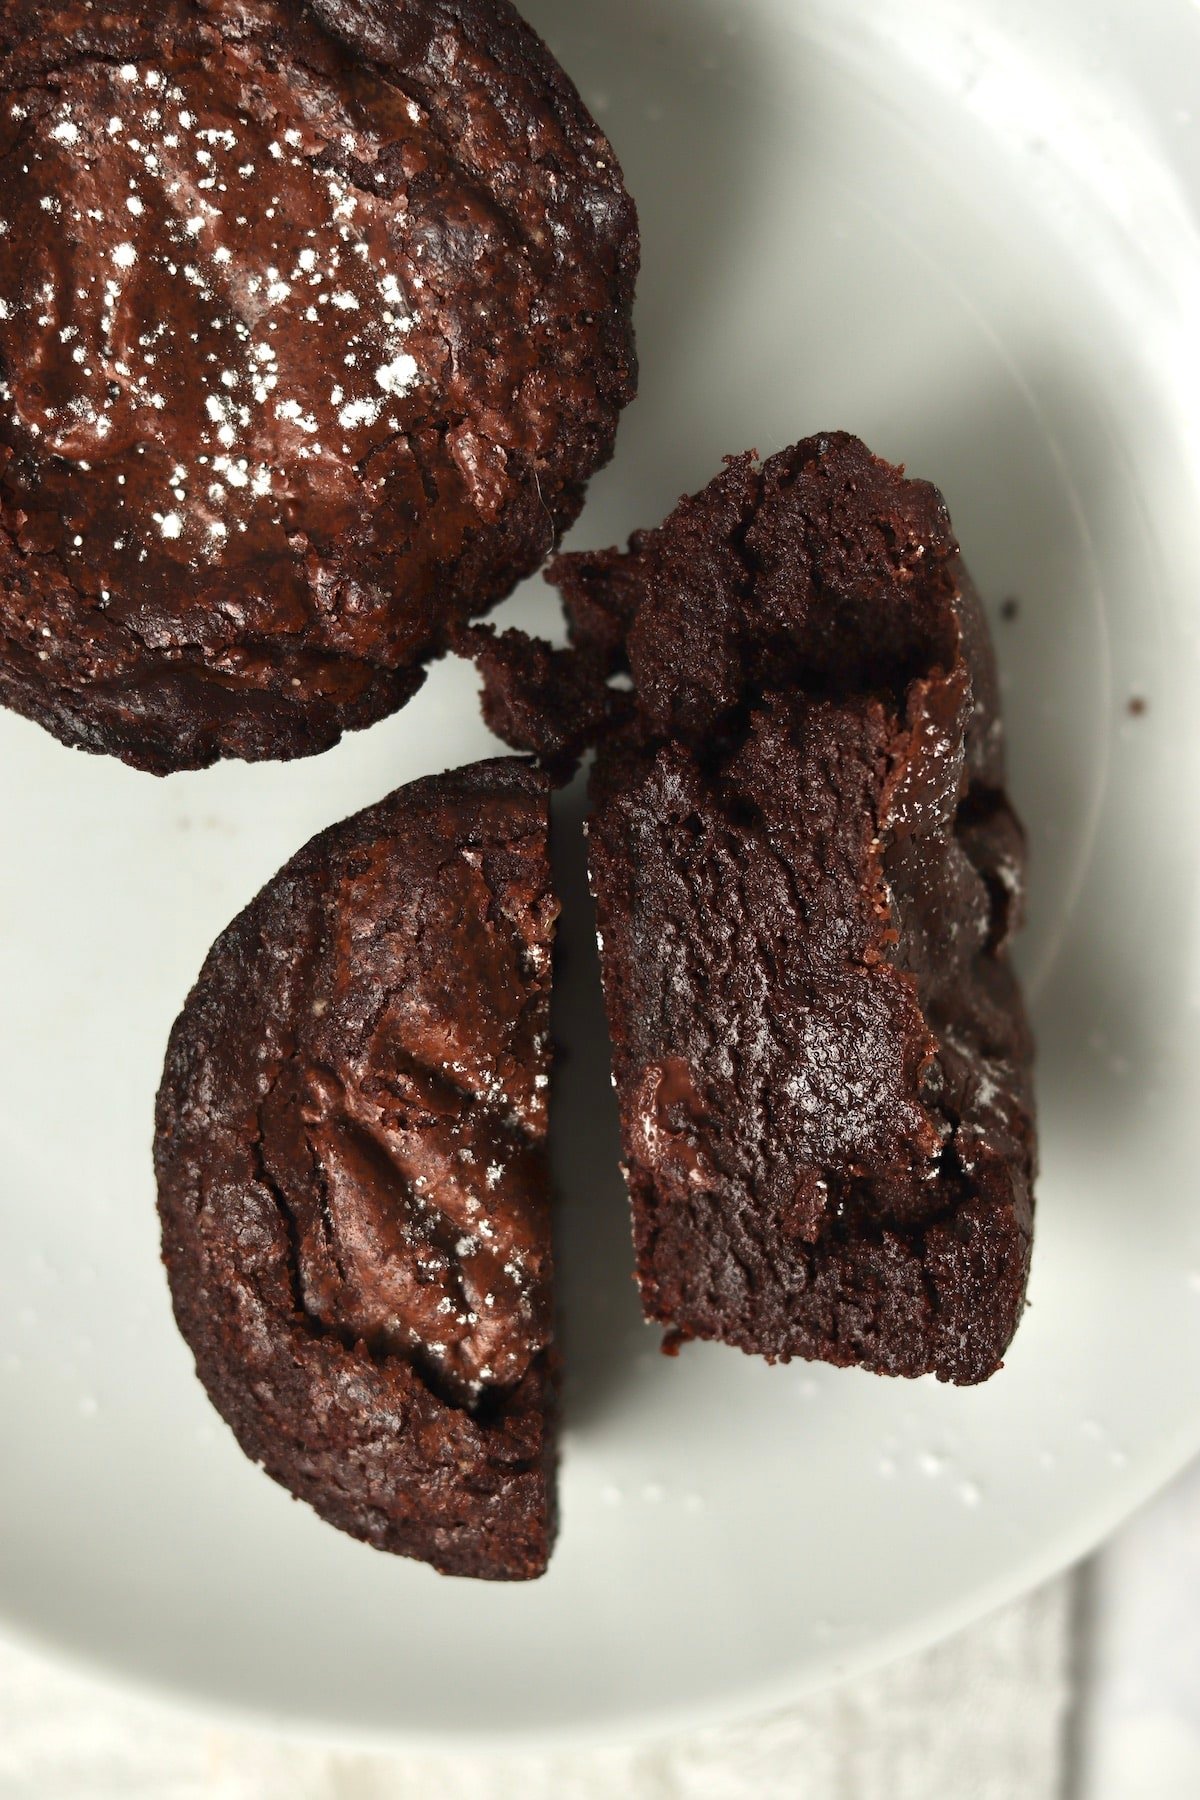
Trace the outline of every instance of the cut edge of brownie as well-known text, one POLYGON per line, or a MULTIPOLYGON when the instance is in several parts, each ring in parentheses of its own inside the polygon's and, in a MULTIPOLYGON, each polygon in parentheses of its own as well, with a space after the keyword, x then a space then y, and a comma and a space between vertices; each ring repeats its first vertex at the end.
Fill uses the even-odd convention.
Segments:
POLYGON ((1031 1244, 1034 1147, 1030 1035, 1005 948, 1021 912, 1024 841, 1007 799, 995 670, 985 621, 937 490, 883 463, 847 434, 829 434, 768 460, 742 456, 655 531, 636 533, 627 551, 563 556, 552 566, 581 654, 632 676, 635 714, 601 745, 592 779, 591 864, 643 1304, 672 1336, 718 1338, 775 1360, 800 1355, 897 1374, 977 1383, 998 1367, 1023 1311, 1031 1244), (758 1033, 774 1044, 757 1063, 745 1048, 758 1033))
POLYGON ((443 1573, 510 1581, 543 1574, 555 1537, 559 1357, 555 1333, 546 1096, 550 1072, 549 997, 556 902, 548 856, 549 782, 520 759, 502 758, 410 785, 311 840, 218 938, 172 1032, 155 1117, 162 1246, 176 1318, 207 1392, 247 1455, 332 1524, 378 1548, 427 1561, 443 1573), (435 1341, 427 1316, 446 1317, 446 1343, 435 1341), (481 986, 496 983, 495 1020, 481 986))

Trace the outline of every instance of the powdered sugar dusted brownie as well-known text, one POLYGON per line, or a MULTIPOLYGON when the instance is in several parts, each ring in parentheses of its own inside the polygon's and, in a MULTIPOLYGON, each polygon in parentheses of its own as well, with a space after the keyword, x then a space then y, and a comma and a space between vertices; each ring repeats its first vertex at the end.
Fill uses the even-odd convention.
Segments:
POLYGON ((158 1105, 156 1153, 164 1254, 177 1318, 210 1396, 251 1458, 335 1525, 382 1549, 425 1559, 447 1573, 515 1580, 541 1574, 553 1543, 556 1391, 549 1180, 546 1148, 552 931, 558 910, 547 859, 547 783, 521 762, 507 759, 416 783, 310 842, 217 941, 173 1031, 158 1105))
POLYGON ((485 610, 537 566, 581 506, 586 480, 610 455, 619 414, 636 385, 630 317, 638 252, 636 218, 611 149, 543 44, 504 0, 165 0, 158 6, 0 0, 0 700, 74 744, 161 773, 229 757, 290 757, 317 751, 405 703, 456 624, 485 610))
POLYGON ((647 1313, 682 1337, 718 1338, 771 1358, 812 1357, 889 1373, 977 1383, 997 1369, 1022 1313, 1029 1265, 1035 1160, 1030 1037, 1006 948, 1021 911, 1024 841, 1007 799, 996 683, 986 624, 938 492, 874 458, 857 439, 838 434, 808 440, 762 464, 745 456, 626 552, 562 557, 554 569, 583 649, 632 675, 634 719, 602 746, 593 782, 591 860, 642 1295, 647 1313))

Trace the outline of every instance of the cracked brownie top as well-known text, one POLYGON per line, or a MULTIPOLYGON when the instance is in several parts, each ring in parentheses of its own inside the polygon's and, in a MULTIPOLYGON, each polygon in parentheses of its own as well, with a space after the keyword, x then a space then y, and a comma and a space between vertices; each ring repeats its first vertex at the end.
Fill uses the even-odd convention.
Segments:
POLYGON ((635 379, 629 318, 637 254, 635 217, 612 152, 547 50, 503 0, 423 0, 372 7, 355 0, 171 0, 157 9, 5 2, 0 22, 0 697, 68 740, 161 772, 216 759, 304 754, 404 702, 455 622, 484 610, 534 567, 580 508, 585 480, 607 456, 635 379))

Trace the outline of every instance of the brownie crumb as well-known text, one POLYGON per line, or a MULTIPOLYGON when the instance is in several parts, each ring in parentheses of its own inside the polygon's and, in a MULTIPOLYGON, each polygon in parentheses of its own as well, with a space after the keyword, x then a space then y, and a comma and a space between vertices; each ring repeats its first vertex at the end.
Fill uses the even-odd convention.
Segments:
POLYGON ((1128 700, 1127 707, 1128 714, 1133 717, 1140 717, 1146 714, 1149 708, 1149 702, 1144 696, 1134 695, 1128 700))
POLYGON ((630 715, 631 703, 609 680, 607 658, 593 646, 560 648, 513 628, 498 634, 491 626, 474 626, 456 632, 453 649, 474 662, 482 678, 482 711, 487 726, 503 741, 519 751, 533 755, 558 784, 570 780, 586 750, 630 715))
POLYGON ((1016 597, 1010 596, 1003 601, 999 610, 1001 619, 1006 622, 1013 622, 1018 618, 1020 610, 1020 602, 1016 597))

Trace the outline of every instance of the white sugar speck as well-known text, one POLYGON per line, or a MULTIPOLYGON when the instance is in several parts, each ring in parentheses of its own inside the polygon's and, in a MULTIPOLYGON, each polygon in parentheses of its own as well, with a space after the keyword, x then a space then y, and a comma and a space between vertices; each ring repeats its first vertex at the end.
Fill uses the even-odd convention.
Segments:
POLYGON ((137 68, 134 64, 128 63, 121 66, 119 73, 122 79, 126 82, 131 84, 138 82, 138 72, 137 68))
POLYGON ((165 515, 153 514, 155 522, 159 524, 160 530, 163 537, 169 539, 177 539, 181 534, 183 521, 179 514, 173 511, 165 515))
POLYGON ((115 247, 112 253, 112 258, 119 268, 131 268, 137 260, 137 254, 133 245, 128 242, 122 242, 115 247))
POLYGON ((136 217, 141 216, 144 212, 144 205, 141 199, 136 196, 129 196, 126 200, 126 206, 131 215, 136 217))
POLYGON ((69 119, 61 121, 53 130, 51 136, 57 141, 67 146, 72 146, 77 143, 80 135, 78 127, 69 119))
POLYGON ((402 395, 408 392, 418 375, 418 366, 414 358, 406 353, 400 353, 389 363, 378 368, 375 373, 375 379, 379 387, 387 393, 394 395, 402 395))
POLYGON ((293 399, 287 399, 278 403, 275 408, 276 415, 285 420, 298 424, 302 430, 311 433, 318 429, 316 421, 310 416, 305 416, 299 403, 293 399))
POLYGON ((343 406, 338 415, 340 425, 349 430, 359 425, 370 426, 376 422, 382 405, 381 401, 370 399, 361 399, 343 406))

